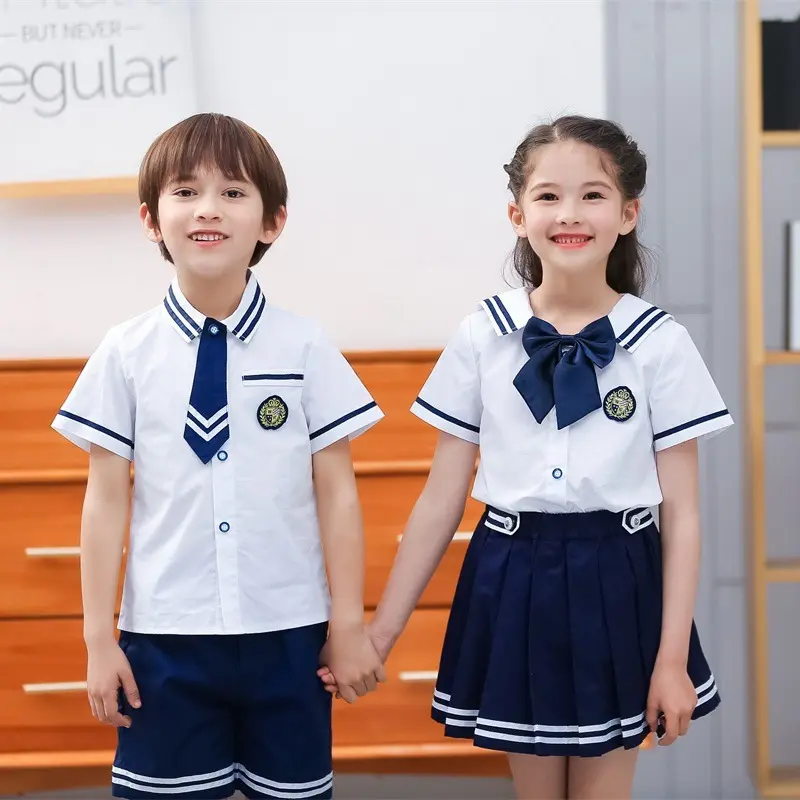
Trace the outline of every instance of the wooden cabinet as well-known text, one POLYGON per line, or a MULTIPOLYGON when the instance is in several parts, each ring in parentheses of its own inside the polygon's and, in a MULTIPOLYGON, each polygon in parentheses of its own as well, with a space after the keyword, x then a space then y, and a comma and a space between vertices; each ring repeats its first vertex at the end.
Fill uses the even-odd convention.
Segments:
POLYGON ((19 753, 68 749, 89 750, 115 747, 114 730, 99 724, 91 715, 85 689, 86 659, 81 618, 0 620, 0 753, 19 753))
MULTIPOLYGON (((77 361, 0 362, 0 510, 5 527, 0 542, 0 794, 108 783, 116 733, 92 719, 85 692, 86 658, 82 635, 79 559, 80 520, 88 464, 86 454, 50 429, 50 423, 84 363, 77 361)), ((341 700, 334 703, 334 756, 337 770, 380 772, 414 771, 474 774, 507 774, 504 756, 473 747, 470 742, 444 740, 441 728, 430 719, 430 702, 450 603, 469 539, 482 511, 478 504, 470 499, 461 526, 387 664, 388 680, 378 691, 350 706, 341 700)), ((439 354, 433 352, 351 354, 349 359, 386 414, 386 419, 352 444, 366 535, 365 605, 374 610, 386 582, 403 527, 425 482, 438 434, 407 411, 439 354)))
POLYGON ((336 744, 340 746, 357 746, 372 742, 380 742, 388 745, 433 743, 442 740, 442 728, 430 718, 431 697, 448 615, 446 609, 418 609, 413 613, 403 637, 398 642, 386 663, 387 681, 364 702, 359 701, 351 705, 341 702, 334 703, 334 727, 336 744))

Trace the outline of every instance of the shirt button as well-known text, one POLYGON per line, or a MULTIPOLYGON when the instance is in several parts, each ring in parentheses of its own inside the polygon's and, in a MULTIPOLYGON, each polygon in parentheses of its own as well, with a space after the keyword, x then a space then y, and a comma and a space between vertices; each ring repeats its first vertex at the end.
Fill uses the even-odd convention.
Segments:
POLYGON ((227 452, 223 450, 222 450, 217 453, 218 460, 223 461, 227 460, 228 456, 227 452))
POLYGON ((559 468, 555 468, 552 472, 552 476, 553 478, 558 480, 559 479, 563 476, 563 471, 559 468))
POLYGON ((219 530, 223 533, 227 533, 230 529, 230 524, 224 521, 219 524, 219 530))

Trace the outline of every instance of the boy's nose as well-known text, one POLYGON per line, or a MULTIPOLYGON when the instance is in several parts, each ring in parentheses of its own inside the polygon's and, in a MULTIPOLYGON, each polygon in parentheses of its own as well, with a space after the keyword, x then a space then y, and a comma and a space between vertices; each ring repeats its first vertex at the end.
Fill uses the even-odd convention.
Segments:
POLYGON ((198 204, 194 214, 196 220, 217 220, 221 218, 221 213, 217 205, 211 202, 203 202, 203 203, 198 204))

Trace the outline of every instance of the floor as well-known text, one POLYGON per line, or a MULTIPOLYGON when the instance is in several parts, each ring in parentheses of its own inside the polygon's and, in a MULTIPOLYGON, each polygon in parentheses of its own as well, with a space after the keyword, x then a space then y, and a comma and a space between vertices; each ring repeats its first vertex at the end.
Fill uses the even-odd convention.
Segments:
MULTIPOLYGON (((368 775, 345 775, 336 779, 335 800, 510 800, 514 795, 509 781, 502 779, 483 778, 419 777, 404 775, 373 776, 368 775)), ((106 800, 111 797, 110 788, 87 788, 54 793, 22 795, 27 800, 57 800, 106 800)), ((243 800, 242 795, 236 794, 236 800, 243 800)))

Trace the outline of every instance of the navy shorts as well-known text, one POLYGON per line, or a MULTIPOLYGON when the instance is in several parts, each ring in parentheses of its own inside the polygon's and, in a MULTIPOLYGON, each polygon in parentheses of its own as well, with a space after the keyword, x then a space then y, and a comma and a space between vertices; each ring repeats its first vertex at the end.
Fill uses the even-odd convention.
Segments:
POLYGON ((332 754, 331 699, 317 675, 319 653, 326 639, 327 622, 304 627, 258 634, 205 636, 120 633, 120 646, 128 658, 141 695, 142 707, 134 710, 120 694, 120 710, 131 717, 131 728, 119 728, 117 752, 112 769, 112 795, 121 798, 228 798, 237 790, 249 798, 332 798, 332 754))

